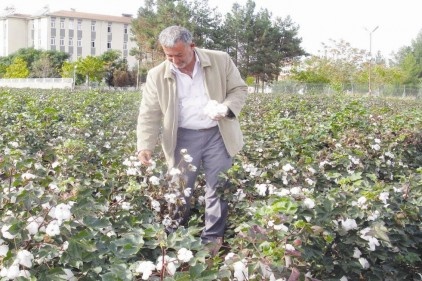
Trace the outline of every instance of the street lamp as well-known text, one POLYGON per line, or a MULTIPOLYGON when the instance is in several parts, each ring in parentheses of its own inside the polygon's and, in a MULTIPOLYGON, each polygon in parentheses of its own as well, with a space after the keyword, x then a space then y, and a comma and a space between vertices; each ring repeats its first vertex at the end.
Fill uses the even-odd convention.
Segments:
POLYGON ((372 94, 371 83, 371 78, 372 72, 371 74, 372 68, 372 34, 377 30, 379 26, 377 26, 371 31, 369 31, 366 27, 365 30, 369 32, 369 38, 370 42, 369 47, 369 59, 370 57, 369 66, 369 70, 368 87, 368 92, 370 96, 372 94))
POLYGON ((77 66, 75 63, 74 67, 73 76, 73 91, 75 89, 76 85, 76 74, 77 66))

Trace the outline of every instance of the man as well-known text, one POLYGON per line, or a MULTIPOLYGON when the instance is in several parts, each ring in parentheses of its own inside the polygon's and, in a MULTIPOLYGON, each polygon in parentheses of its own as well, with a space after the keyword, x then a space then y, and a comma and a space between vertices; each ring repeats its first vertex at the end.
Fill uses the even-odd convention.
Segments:
MULTIPOLYGON (((137 128, 137 139, 138 159, 145 165, 150 165, 152 154, 160 133, 163 151, 170 168, 174 167, 181 159, 180 149, 186 149, 192 160, 191 164, 197 167, 197 170, 188 172, 187 187, 193 188, 201 164, 204 172, 206 182, 205 199, 205 226, 201 238, 204 244, 211 243, 217 245, 217 252, 222 243, 226 224, 228 208, 227 202, 219 198, 216 189, 221 183, 218 177, 232 166, 232 157, 241 150, 243 143, 243 138, 239 123, 237 118, 245 102, 247 94, 247 87, 235 65, 227 53, 197 48, 192 40, 192 35, 187 29, 177 26, 170 26, 162 31, 159 36, 159 40, 167 60, 152 69, 148 73, 139 112, 137 128)), ((187 199, 187 207, 183 219, 187 220, 190 209, 187 199)))

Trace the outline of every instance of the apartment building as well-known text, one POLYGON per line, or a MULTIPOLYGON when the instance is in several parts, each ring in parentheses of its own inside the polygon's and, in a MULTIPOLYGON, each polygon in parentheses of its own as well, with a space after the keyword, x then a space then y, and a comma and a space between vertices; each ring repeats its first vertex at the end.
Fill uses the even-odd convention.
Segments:
POLYGON ((0 56, 6 56, 16 51, 21 48, 27 48, 31 47, 42 50, 52 50, 65 52, 69 54, 71 61, 76 61, 79 57, 94 56, 98 56, 109 50, 119 50, 123 58, 127 59, 129 66, 136 65, 136 59, 128 54, 131 48, 136 47, 136 43, 131 40, 131 23, 132 19, 131 15, 114 16, 80 12, 74 10, 50 12, 47 10, 39 15, 26 15, 11 13, 1 16, 0 17, 0 56))

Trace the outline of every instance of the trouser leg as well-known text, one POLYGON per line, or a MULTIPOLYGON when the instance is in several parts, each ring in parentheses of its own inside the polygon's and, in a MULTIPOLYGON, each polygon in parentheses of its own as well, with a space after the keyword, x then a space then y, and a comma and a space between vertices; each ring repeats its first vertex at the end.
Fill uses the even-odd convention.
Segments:
POLYGON ((211 137, 209 141, 209 144, 202 157, 202 163, 205 174, 206 183, 205 196, 205 227, 201 236, 204 243, 214 241, 219 237, 223 237, 224 235, 228 213, 228 203, 220 197, 218 189, 222 190, 226 184, 226 180, 220 175, 226 172, 232 165, 232 159, 228 154, 221 136, 219 132, 211 137))
MULTIPOLYGON (((227 152, 218 127, 214 127, 216 128, 204 131, 199 131, 179 129, 175 154, 176 165, 180 161, 181 157, 180 152, 181 149, 187 149, 187 153, 193 158, 192 164, 197 167, 197 172, 187 172, 187 182, 186 187, 190 187, 193 189, 201 164, 205 175, 206 182, 205 195, 205 227, 201 237, 204 243, 213 241, 219 237, 223 237, 225 229, 228 212, 228 206, 227 202, 221 199, 217 191, 218 187, 223 187, 226 181, 220 177, 220 174, 226 172, 232 165, 232 159, 227 152)), ((183 224, 189 219, 190 209, 190 198, 186 198, 187 205, 182 218, 179 217, 179 221, 183 224)))

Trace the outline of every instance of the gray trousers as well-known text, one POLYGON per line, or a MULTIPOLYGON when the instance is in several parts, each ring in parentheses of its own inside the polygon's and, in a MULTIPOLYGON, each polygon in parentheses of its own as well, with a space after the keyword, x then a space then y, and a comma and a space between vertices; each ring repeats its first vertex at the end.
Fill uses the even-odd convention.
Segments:
MULTIPOLYGON (((187 172, 187 183, 186 187, 191 187, 193 191, 198 172, 202 169, 204 171, 206 183, 205 194, 205 227, 202 233, 201 238, 203 243, 213 242, 218 237, 223 237, 225 229, 228 212, 228 203, 220 198, 217 192, 217 187, 225 184, 227 181, 219 177, 220 174, 226 172, 232 165, 232 159, 229 155, 223 142, 218 126, 213 128, 204 130, 193 130, 181 128, 178 129, 177 143, 175 153, 176 166, 180 162, 181 158, 180 149, 187 149, 187 153, 193 158, 191 164, 198 168, 195 172, 187 172)), ((186 198, 186 208, 181 223, 187 222, 190 214, 190 198, 186 198)))

